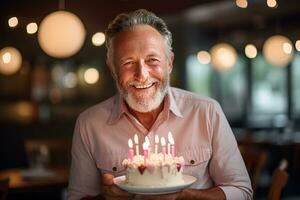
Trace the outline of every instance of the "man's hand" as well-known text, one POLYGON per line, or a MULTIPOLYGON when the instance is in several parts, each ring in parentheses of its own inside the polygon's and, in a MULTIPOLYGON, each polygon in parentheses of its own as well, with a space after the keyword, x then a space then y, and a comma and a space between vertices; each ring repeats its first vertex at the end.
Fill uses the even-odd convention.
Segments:
POLYGON ((206 200, 221 200, 226 199, 224 192, 218 187, 214 187, 212 188, 200 190, 194 189, 185 189, 179 192, 170 194, 160 195, 143 196, 142 199, 145 200, 192 200, 199 200, 197 199, 206 200))
POLYGON ((147 195, 142 197, 143 200, 178 200, 176 199, 180 196, 181 192, 177 192, 177 193, 168 194, 158 195, 147 195))
POLYGON ((125 191, 120 189, 115 185, 113 180, 114 176, 110 174, 103 174, 102 178, 103 186, 102 190, 102 194, 105 198, 107 200, 128 200, 133 198, 134 196, 134 195, 129 193, 125 191))

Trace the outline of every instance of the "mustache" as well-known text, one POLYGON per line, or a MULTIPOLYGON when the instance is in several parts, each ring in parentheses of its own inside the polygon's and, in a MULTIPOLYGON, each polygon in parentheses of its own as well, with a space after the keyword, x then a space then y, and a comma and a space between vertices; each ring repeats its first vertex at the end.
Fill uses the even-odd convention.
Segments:
POLYGON ((144 86, 149 85, 160 81, 154 78, 150 78, 146 80, 147 81, 142 82, 134 80, 130 81, 129 81, 127 85, 130 86, 144 86))

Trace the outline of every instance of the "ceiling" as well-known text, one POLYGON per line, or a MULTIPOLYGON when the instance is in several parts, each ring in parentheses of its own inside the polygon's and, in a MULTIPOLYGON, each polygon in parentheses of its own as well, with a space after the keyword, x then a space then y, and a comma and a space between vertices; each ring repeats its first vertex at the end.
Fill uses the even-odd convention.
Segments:
MULTIPOLYGON (((219 0, 164 0, 162 4, 160 0, 107 0, 105 1, 91 0, 26 0, 26 1, 20 0, 6 0, 1 1, 0 12, 0 48, 9 45, 15 46, 21 50, 22 54, 29 59, 34 60, 37 54, 43 54, 43 53, 37 43, 36 35, 30 35, 26 34, 26 25, 31 22, 41 23, 42 19, 52 12, 57 11, 63 4, 64 9, 73 13, 80 17, 84 24, 86 29, 88 39, 94 33, 98 31, 104 31, 108 24, 118 13, 132 11, 136 9, 143 8, 150 10, 161 16, 181 13, 185 10, 192 7, 212 2, 216 2, 219 0), (19 25, 13 29, 9 28, 6 21, 13 16, 17 16, 19 20, 19 25)), ((90 48, 91 46, 85 47, 90 48)))
POLYGON ((94 0, 28 0, 5 0, 1 2, 0 13, 1 24, 6 23, 7 19, 12 16, 17 16, 25 23, 32 21, 41 22, 42 19, 50 13, 59 9, 60 5, 63 5, 64 9, 72 12, 78 15, 82 20, 86 26, 87 30, 92 32, 105 29, 107 25, 118 13, 131 11, 136 9, 143 8, 147 9, 161 16, 176 16, 185 15, 189 21, 193 22, 202 23, 208 22, 212 25, 221 25, 225 26, 232 23, 237 22, 253 21, 260 17, 270 17, 279 18, 292 15, 297 14, 300 8, 300 2, 297 0, 277 0, 280 6, 276 9, 271 9, 266 6, 266 0, 249 0, 249 5, 247 9, 238 9, 235 4, 235 0, 163 0, 163 4, 161 0, 108 0, 104 1, 94 0))
POLYGON ((140 8, 144 8, 150 10, 166 19, 172 24, 172 20, 176 24, 176 19, 181 18, 192 24, 200 24, 203 29, 218 29, 223 30, 223 32, 235 30, 243 30, 254 35, 267 29, 281 28, 281 31, 299 32, 300 20, 299 14, 300 4, 299 0, 278 0, 279 6, 275 9, 271 9, 266 6, 265 0, 249 0, 249 5, 247 9, 240 9, 235 6, 235 0, 163 0, 108 0, 104 1, 94 0, 20 0, 6 0, 1 1, 0 12, 0 48, 7 45, 15 45, 21 49, 28 59, 34 59, 34 54, 42 52, 37 43, 36 35, 30 35, 26 34, 25 27, 28 23, 34 21, 39 24, 46 15, 59 9, 59 4, 64 5, 65 10, 73 12, 80 17, 84 24, 89 38, 95 31, 104 31, 109 22, 119 13, 131 11, 140 8), (8 28, 7 21, 11 16, 18 16, 20 25, 15 29, 8 28))
POLYGON ((202 5, 211 2, 215 2, 218 0, 163 0, 165 1, 157 0, 107 0, 105 1, 93 0, 28 0, 24 1, 20 0, 5 0, 0 7, 0 11, 2 20, 11 16, 18 16, 25 21, 34 20, 39 22, 48 14, 59 9, 59 4, 64 5, 65 10, 70 11, 78 15, 82 19, 88 30, 93 31, 97 29, 104 29, 107 25, 118 13, 131 11, 140 8, 144 8, 152 11, 159 15, 173 14, 177 14, 187 9, 197 5, 202 5))

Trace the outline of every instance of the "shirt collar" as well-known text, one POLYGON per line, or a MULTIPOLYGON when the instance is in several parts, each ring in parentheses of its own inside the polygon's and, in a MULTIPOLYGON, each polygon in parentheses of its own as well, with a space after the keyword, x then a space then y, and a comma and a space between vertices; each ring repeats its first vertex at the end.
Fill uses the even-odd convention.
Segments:
MULTIPOLYGON (((107 123, 111 125, 117 122, 121 117, 123 114, 128 113, 129 113, 128 109, 123 99, 119 93, 114 97, 113 107, 112 107, 110 116, 107 123)), ((162 112, 170 110, 171 112, 177 116, 182 118, 183 116, 179 109, 177 104, 172 93, 171 88, 170 89, 169 87, 168 92, 165 98, 165 102, 164 109, 162 112)))
POLYGON ((121 116, 125 111, 126 106, 122 105, 124 104, 123 100, 120 95, 121 94, 117 93, 114 98, 113 100, 112 109, 111 107, 111 112, 110 116, 108 120, 108 124, 112 125, 113 124, 117 122, 121 117, 121 116))
POLYGON ((183 116, 179 109, 177 104, 175 100, 171 89, 171 86, 168 90, 167 98, 165 99, 168 99, 168 103, 169 102, 167 106, 168 106, 171 111, 177 116, 182 118, 183 116))

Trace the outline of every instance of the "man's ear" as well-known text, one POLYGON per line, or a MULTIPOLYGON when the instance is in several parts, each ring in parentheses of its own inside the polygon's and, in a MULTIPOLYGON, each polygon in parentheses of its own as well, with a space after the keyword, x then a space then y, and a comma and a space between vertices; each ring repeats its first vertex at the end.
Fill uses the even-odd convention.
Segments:
POLYGON ((116 72, 111 62, 108 61, 108 58, 106 61, 106 64, 111 74, 111 75, 115 81, 116 79, 117 81, 117 77, 116 72))
POLYGON ((168 69, 169 75, 171 73, 173 68, 174 54, 175 53, 171 52, 168 59, 168 69))

